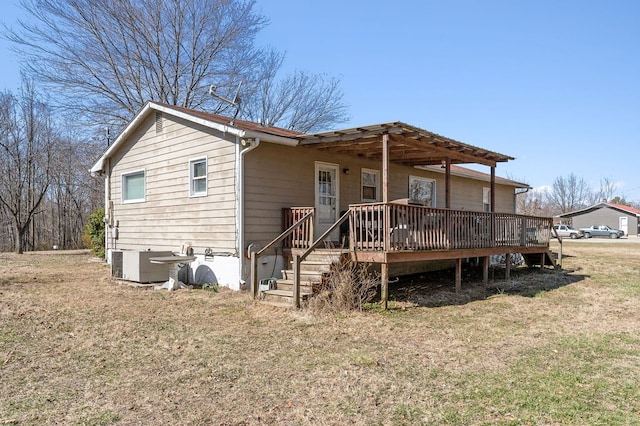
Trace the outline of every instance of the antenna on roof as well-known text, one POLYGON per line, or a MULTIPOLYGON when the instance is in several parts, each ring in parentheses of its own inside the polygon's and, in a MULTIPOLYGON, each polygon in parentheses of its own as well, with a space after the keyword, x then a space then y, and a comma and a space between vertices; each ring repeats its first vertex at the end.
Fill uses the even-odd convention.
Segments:
POLYGON ((217 86, 213 85, 209 86, 208 94, 218 99, 235 107, 236 109, 234 115, 230 124, 233 125, 236 118, 239 112, 240 108, 240 104, 241 102, 239 96, 239 91, 242 84, 241 80, 236 90, 236 92, 232 100, 230 100, 216 93, 217 86))

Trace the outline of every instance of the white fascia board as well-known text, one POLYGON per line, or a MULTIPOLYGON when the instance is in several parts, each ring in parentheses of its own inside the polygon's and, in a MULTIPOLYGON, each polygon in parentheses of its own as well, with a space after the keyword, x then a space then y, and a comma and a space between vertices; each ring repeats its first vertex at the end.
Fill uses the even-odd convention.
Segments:
POLYGON ((147 115, 152 108, 152 103, 147 103, 144 107, 125 128, 118 136, 116 139, 96 162, 90 170, 93 173, 102 172, 104 167, 105 161, 123 142, 126 137, 147 115))

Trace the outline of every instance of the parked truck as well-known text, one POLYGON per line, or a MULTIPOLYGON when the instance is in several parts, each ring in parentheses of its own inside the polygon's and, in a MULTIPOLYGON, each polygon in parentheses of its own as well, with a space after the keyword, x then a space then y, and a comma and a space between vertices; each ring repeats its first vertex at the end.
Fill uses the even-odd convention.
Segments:
POLYGON ((616 229, 611 228, 606 225, 592 225, 591 227, 578 229, 584 233, 584 238, 599 237, 606 237, 616 239, 624 236, 624 231, 616 229))

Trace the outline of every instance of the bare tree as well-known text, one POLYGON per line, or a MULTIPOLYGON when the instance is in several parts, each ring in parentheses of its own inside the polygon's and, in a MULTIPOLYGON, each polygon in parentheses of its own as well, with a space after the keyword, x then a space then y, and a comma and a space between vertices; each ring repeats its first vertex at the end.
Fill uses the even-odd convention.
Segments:
POLYGON ((228 97, 242 83, 240 97, 253 105, 278 105, 265 114, 288 128, 309 129, 344 119, 344 108, 336 80, 297 73, 278 84, 274 83, 281 64, 269 50, 255 48, 256 34, 267 24, 267 19, 253 10, 255 0, 22 0, 22 5, 32 20, 21 22, 19 31, 5 30, 5 37, 14 42, 29 75, 50 87, 64 106, 98 123, 125 124, 149 100, 214 112, 229 113, 229 105, 208 95, 207 90, 210 85, 218 86, 218 94, 228 97), (281 100, 282 93, 270 89, 273 85, 286 91, 288 87, 293 93, 281 100), (262 80, 269 75, 266 89, 262 80))
POLYGON ((243 102, 243 114, 247 119, 275 126, 283 127, 302 132, 311 132, 325 129, 330 125, 346 122, 348 117, 347 108, 343 101, 343 95, 337 79, 322 74, 309 74, 303 71, 297 71, 279 80, 278 73, 285 56, 273 51, 264 58, 262 69, 263 73, 260 77, 258 86, 243 102))
POLYGON ((38 101, 32 83, 24 82, 19 98, 7 92, 0 95, 0 173, 3 177, 0 181, 0 204, 4 213, 10 220, 15 252, 21 254, 26 246, 33 246, 33 218, 41 212, 40 207, 51 184, 51 171, 54 161, 55 136, 49 108, 38 101))
POLYGON ((592 193, 591 189, 587 183, 583 178, 578 178, 575 174, 571 173, 568 177, 557 177, 554 181, 551 190, 546 195, 546 201, 555 214, 560 214, 586 207, 592 198, 592 193))
POLYGON ((95 155, 98 150, 95 142, 81 142, 71 137, 62 138, 56 148, 58 153, 52 173, 52 182, 43 206, 44 213, 36 218, 36 227, 41 243, 40 248, 56 245, 62 249, 75 249, 84 247, 82 239, 83 228, 90 214, 97 208, 103 206, 103 188, 99 179, 88 176, 87 172, 95 159, 95 155))
POLYGON ((593 192, 589 204, 593 205, 601 202, 605 202, 611 200, 618 189, 619 185, 607 177, 600 180, 600 186, 598 190, 593 192))

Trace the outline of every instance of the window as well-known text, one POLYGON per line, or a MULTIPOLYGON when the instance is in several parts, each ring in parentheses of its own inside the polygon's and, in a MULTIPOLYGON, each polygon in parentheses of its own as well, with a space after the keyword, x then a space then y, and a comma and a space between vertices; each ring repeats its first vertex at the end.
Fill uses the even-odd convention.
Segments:
POLYGON ((145 201, 145 171, 141 170, 125 174, 122 175, 122 202, 141 202, 145 201))
POLYGON ((380 172, 376 170, 366 169, 363 168, 361 171, 361 200, 364 202, 374 202, 379 200, 379 192, 380 172))
POLYGON ((203 196, 207 195, 207 159, 205 158, 190 160, 190 196, 203 196))
POLYGON ((409 176, 409 202, 426 206, 433 207, 436 205, 435 201, 435 180, 432 179, 414 176, 409 176))
POLYGON ((483 187, 483 211, 486 212, 490 212, 491 210, 491 193, 490 188, 487 187, 483 187))

